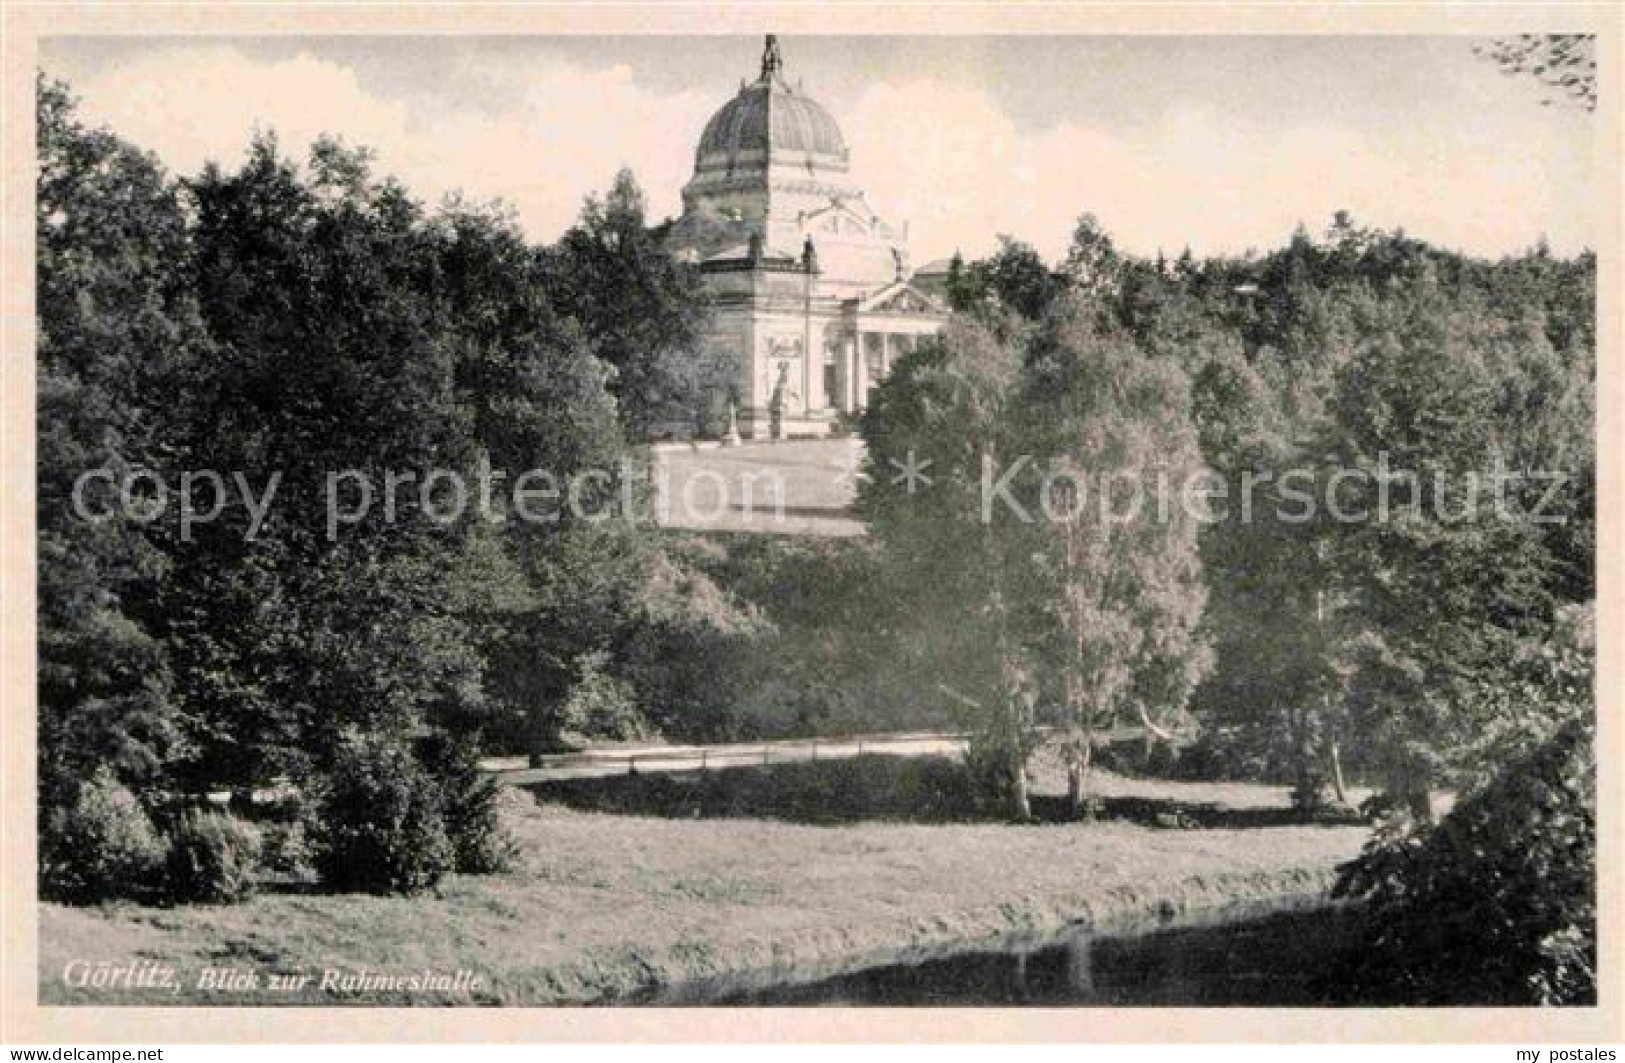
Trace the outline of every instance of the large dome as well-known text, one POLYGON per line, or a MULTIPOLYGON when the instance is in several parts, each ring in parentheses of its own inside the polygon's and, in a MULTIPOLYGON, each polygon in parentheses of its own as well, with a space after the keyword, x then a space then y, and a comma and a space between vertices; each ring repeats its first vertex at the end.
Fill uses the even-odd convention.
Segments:
POLYGON ((735 154, 744 151, 790 151, 843 156, 846 150, 840 130, 831 116, 819 104, 805 96, 799 95, 777 78, 748 85, 707 123, 698 150, 702 156, 717 153, 735 154))
POLYGON ((844 163, 848 152, 839 127, 824 108, 786 83, 780 73, 780 62, 776 42, 770 37, 758 81, 745 86, 708 121, 696 152, 701 161, 720 154, 734 159, 743 153, 801 153, 831 157, 844 163))

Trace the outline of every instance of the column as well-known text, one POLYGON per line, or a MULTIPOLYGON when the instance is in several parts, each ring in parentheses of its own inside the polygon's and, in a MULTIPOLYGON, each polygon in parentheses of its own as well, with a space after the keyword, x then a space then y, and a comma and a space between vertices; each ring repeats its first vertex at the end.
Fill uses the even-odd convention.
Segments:
POLYGON ((843 404, 842 408, 849 413, 858 412, 858 336, 854 332, 847 341, 843 339, 840 354, 845 370, 840 378, 840 396, 843 404))
POLYGON ((861 363, 863 371, 861 393, 864 406, 868 405, 870 394, 878 382, 879 377, 884 375, 885 359, 885 333, 868 332, 864 334, 861 355, 861 363), (875 360, 880 370, 878 376, 872 378, 870 372, 871 348, 875 355, 875 360))
POLYGON ((861 410, 866 403, 864 369, 864 335, 860 330, 854 329, 851 350, 851 371, 849 375, 849 409, 854 412, 861 410))
POLYGON ((822 407, 823 403, 819 401, 822 391, 822 371, 823 353, 821 349, 815 350, 812 340, 813 335, 809 316, 804 326, 802 368, 803 380, 801 389, 804 415, 822 407))

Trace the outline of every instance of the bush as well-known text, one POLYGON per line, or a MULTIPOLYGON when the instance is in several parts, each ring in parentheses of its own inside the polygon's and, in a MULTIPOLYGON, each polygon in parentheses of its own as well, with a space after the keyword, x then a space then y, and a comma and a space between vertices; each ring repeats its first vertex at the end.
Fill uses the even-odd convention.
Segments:
POLYGON ((1369 936, 1351 964, 1337 972, 1332 984, 1363 999, 1420 1005, 1487 1004, 1580 1004, 1596 1002, 1596 916, 1595 757, 1590 719, 1569 722, 1526 757, 1508 763, 1496 779, 1463 800, 1437 827, 1410 825, 1401 813, 1384 824, 1359 858, 1344 868, 1336 893, 1364 901, 1369 936))
POLYGON ((479 745, 474 737, 436 732, 419 744, 419 757, 428 773, 439 785, 444 824, 455 854, 455 867, 458 872, 473 874, 495 873, 510 869, 517 855, 517 845, 502 824, 499 814, 499 799, 504 788, 478 769, 479 745))
MULTIPOLYGON (((546 787, 547 799, 575 808, 613 814, 681 818, 768 818, 827 825, 862 821, 965 822, 983 818, 964 766, 950 757, 867 754, 857 757, 725 767, 702 772, 680 773, 657 772, 555 781, 546 787)), ((516 818, 524 814, 525 792, 504 788, 515 796, 503 800, 505 811, 516 818)), ((995 807, 1000 818, 1009 813, 1007 796, 995 807)))
POLYGON ((456 865, 456 853, 443 821, 442 789, 404 745, 385 737, 351 732, 339 740, 328 777, 322 783, 311 821, 316 868, 322 881, 335 889, 380 893, 416 893, 435 885, 456 865))
POLYGON ((164 860, 164 842, 138 798, 107 767, 101 767, 81 785, 71 805, 49 813, 42 832, 41 893, 50 898, 81 903, 139 895, 154 887, 164 860))
POLYGON ((289 880, 300 881, 310 879, 317 874, 315 866, 315 850, 306 821, 300 817, 273 821, 262 828, 262 866, 266 872, 289 880))
POLYGON ((166 895, 171 901, 197 903, 237 903, 253 894, 262 865, 262 838, 254 827, 229 814, 200 810, 189 810, 178 817, 170 829, 164 881, 166 895))
POLYGON ((972 800, 976 807, 985 812, 1003 812, 1009 809, 1011 795, 1017 790, 1018 774, 1026 774, 1029 759, 1035 752, 1028 737, 1020 745, 1012 745, 1005 736, 985 731, 979 731, 972 734, 966 748, 962 762, 972 800))
POLYGON ((632 684, 612 673, 609 655, 601 650, 578 656, 575 663, 577 677, 560 709, 560 731, 573 739, 637 740, 652 737, 654 733, 639 707, 637 691, 632 684))
POLYGON ((1219 726, 1203 728, 1192 742, 1182 748, 1166 777, 1192 781, 1247 781, 1287 785, 1294 782, 1291 766, 1281 752, 1279 738, 1265 726, 1219 726))
POLYGON ((1124 741, 1099 741, 1094 745, 1092 766, 1126 777, 1164 779, 1177 777, 1185 750, 1191 746, 1180 747, 1166 741, 1157 741, 1148 744, 1142 738, 1124 741))

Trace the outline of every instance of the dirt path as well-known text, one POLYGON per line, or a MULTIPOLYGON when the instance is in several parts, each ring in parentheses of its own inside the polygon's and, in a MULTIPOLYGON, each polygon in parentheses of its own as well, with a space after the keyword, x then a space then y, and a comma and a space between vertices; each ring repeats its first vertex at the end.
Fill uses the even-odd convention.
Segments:
MULTIPOLYGON (((964 751, 966 739, 962 733, 908 733, 707 745, 664 745, 622 746, 543 756, 539 766, 530 766, 524 758, 491 758, 482 764, 502 782, 515 785, 580 778, 593 778, 642 772, 674 772, 824 760, 837 760, 872 754, 905 756, 956 755, 964 751)), ((1143 734, 1138 727, 1125 727, 1103 732, 1100 741, 1117 743, 1137 739, 1143 734)))

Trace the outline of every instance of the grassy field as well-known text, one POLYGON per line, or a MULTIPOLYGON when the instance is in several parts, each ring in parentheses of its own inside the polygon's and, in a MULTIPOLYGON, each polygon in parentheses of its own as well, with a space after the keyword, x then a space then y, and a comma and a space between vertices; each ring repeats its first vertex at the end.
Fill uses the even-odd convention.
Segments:
MULTIPOLYGON (((1360 826, 1282 826, 1285 792, 1274 788, 1139 781, 1101 775, 1100 786, 1127 818, 1017 826, 988 822, 928 822, 854 818, 831 826, 797 821, 794 799, 769 806, 760 818, 743 818, 730 806, 665 808, 662 815, 590 810, 603 795, 514 801, 514 827, 525 849, 520 867, 502 876, 451 878, 433 894, 411 898, 270 891, 240 906, 157 909, 125 905, 78 909, 44 904, 40 922, 40 995, 46 1003, 466 1003, 543 1004, 593 1002, 696 977, 894 954, 1002 933, 1139 915, 1155 915, 1324 888, 1335 864, 1355 854, 1366 833, 1360 826), (326 971, 408 975, 428 970, 450 979, 460 970, 479 976, 477 986, 345 992, 320 984, 326 971), (177 988, 89 988, 67 984, 100 960, 150 974, 153 965, 175 968, 177 988), (1224 827, 1163 830, 1149 813, 1168 806, 1224 827), (230 990, 199 987, 206 968, 252 974, 253 985, 230 990), (273 972, 294 977, 273 989, 273 972)), ((869 787, 881 800, 909 775, 892 769, 893 782, 869 787)), ((793 794, 809 783, 802 777, 784 789, 793 794)), ((742 791, 763 793, 759 779, 742 791)))

